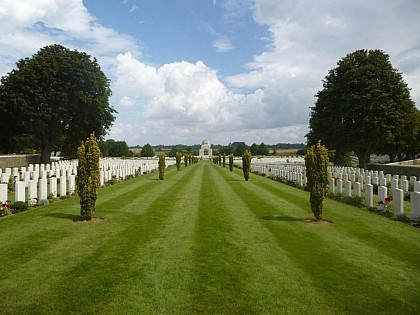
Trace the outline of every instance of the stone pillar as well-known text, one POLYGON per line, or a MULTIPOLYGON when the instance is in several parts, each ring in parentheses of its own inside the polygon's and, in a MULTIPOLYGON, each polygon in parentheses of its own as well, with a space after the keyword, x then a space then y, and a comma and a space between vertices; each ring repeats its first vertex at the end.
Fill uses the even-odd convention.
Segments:
POLYGON ((411 208, 410 213, 410 220, 413 222, 419 222, 420 220, 420 192, 416 191, 411 194, 410 203, 411 208))
POLYGON ((373 185, 369 184, 366 184, 365 187, 365 206, 369 208, 372 207, 373 207, 373 185))

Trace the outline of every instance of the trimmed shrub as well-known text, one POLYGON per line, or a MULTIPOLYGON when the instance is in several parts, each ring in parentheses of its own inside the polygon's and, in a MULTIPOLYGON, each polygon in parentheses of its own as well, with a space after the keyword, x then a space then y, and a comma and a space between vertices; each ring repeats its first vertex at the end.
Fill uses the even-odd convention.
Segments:
POLYGON ((159 168, 159 178, 160 180, 164 180, 164 176, 166 164, 165 159, 165 154, 163 153, 162 152, 159 156, 159 160, 158 164, 159 168))
POLYGON ((28 207, 28 204, 22 201, 17 201, 13 203, 12 203, 10 207, 12 213, 17 213, 27 211, 28 207))
POLYGON ((242 157, 243 167, 243 172, 245 180, 246 181, 248 181, 251 168, 251 163, 252 155, 250 151, 246 149, 242 157))
POLYGON ((234 157, 233 153, 230 153, 229 158, 229 168, 231 172, 233 171, 234 161, 234 157))
POLYGON ((308 180, 308 185, 310 192, 310 200, 311 208, 316 220, 322 220, 323 210, 323 201, 324 197, 328 190, 329 181, 328 168, 329 163, 328 152, 326 148, 318 140, 317 144, 307 149, 307 152, 305 156, 305 160, 306 172, 308 180))

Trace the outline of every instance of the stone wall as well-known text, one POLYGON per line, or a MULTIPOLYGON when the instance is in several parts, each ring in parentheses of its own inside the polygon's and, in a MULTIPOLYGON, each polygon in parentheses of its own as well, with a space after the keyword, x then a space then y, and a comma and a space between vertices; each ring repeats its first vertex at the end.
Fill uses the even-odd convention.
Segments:
POLYGON ((368 170, 379 171, 383 171, 384 174, 389 174, 403 176, 401 175, 412 176, 416 176, 418 179, 420 176, 420 167, 418 166, 397 165, 395 164, 369 164, 367 168, 368 170))
POLYGON ((40 159, 40 155, 3 155, 5 156, 0 156, 0 168, 26 166, 30 164, 35 164, 39 163, 40 159))

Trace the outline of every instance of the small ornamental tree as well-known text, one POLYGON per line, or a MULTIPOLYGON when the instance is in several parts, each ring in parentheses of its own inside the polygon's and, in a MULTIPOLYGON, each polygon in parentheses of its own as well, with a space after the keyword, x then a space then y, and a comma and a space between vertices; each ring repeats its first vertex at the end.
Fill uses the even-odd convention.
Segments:
POLYGON ((323 200, 328 188, 329 181, 328 168, 329 160, 328 156, 328 152, 325 146, 321 145, 319 140, 316 145, 309 147, 305 156, 305 161, 307 180, 308 186, 310 193, 310 202, 312 211, 317 221, 322 220, 323 210, 323 200))
POLYGON ((219 152, 218 159, 218 165, 222 165, 222 157, 220 153, 219 152))
POLYGON ((245 180, 246 181, 248 181, 251 168, 251 163, 252 155, 250 151, 249 150, 245 150, 244 154, 242 156, 243 168, 243 172, 245 180))
POLYGON ((94 134, 93 132, 88 139, 84 142, 83 141, 78 149, 78 162, 76 182, 76 188, 77 192, 80 197, 81 214, 82 220, 91 220, 92 216, 95 211, 95 207, 97 196, 97 189, 99 188, 100 172, 99 168, 100 166, 100 150, 94 134))
POLYGON ((184 157, 184 162, 186 168, 188 165, 188 154, 185 154, 184 157))
POLYGON ((227 154, 223 153, 222 161, 224 162, 222 162, 223 164, 224 169, 226 165, 226 155, 227 154))
POLYGON ((189 165, 192 165, 192 156, 190 153, 188 157, 189 163, 189 165))
POLYGON ((166 168, 165 158, 165 154, 163 153, 162 152, 159 156, 159 160, 158 164, 159 168, 159 178, 160 180, 164 180, 165 166, 166 168))
POLYGON ((182 153, 179 151, 177 151, 176 154, 176 165, 178 172, 180 169, 180 168, 182 157, 182 153))
POLYGON ((234 156, 232 152, 229 156, 229 166, 231 173, 233 170, 234 160, 234 156))

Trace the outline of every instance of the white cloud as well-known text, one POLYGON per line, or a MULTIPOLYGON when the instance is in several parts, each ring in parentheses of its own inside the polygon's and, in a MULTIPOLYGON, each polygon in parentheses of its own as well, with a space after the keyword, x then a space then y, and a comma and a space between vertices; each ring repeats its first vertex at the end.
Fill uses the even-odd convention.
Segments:
POLYGON ((216 49, 217 52, 221 52, 222 53, 230 51, 234 49, 235 48, 234 46, 228 38, 224 37, 219 37, 212 42, 212 46, 216 49))

